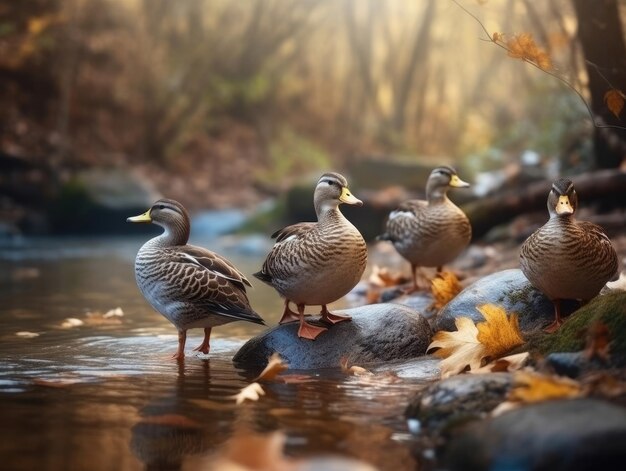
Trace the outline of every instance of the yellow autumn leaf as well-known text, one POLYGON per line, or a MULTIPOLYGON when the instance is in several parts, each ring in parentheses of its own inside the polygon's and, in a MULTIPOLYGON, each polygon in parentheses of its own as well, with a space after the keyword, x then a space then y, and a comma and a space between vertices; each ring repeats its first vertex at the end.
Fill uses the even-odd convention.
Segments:
POLYGON ((443 359, 440 366, 442 378, 444 378, 461 372, 468 366, 472 369, 478 369, 481 365, 482 359, 485 355, 485 346, 478 341, 478 329, 471 319, 466 317, 459 317, 454 320, 458 331, 449 332, 447 331, 440 331, 435 334, 431 343, 428 347, 427 351, 436 348, 440 349, 433 353, 443 359))
POLYGON ((528 371, 519 371, 514 373, 513 381, 513 385, 508 394, 508 400, 514 402, 531 403, 544 401, 554 399, 579 397, 583 395, 583 390, 581 384, 573 380, 568 378, 551 375, 550 376, 528 371))
POLYGON ((517 314, 512 314, 507 317, 506 311, 501 307, 490 304, 486 304, 476 308, 483 316, 486 322, 481 322, 477 324, 478 333, 477 337, 479 342, 485 346, 486 355, 492 359, 496 359, 507 353, 517 346, 524 344, 524 340, 520 333, 517 314))
POLYGON ((434 300, 433 307, 439 310, 455 297, 462 289, 462 287, 458 279, 454 273, 449 271, 438 274, 432 281, 431 284, 431 290, 434 300))
POLYGON ((604 100, 608 108, 618 119, 624 106, 625 98, 622 91, 614 88, 607 91, 604 96, 604 100))
POLYGON ((260 374, 254 381, 271 381, 275 379, 282 372, 288 369, 288 365, 285 363, 277 352, 276 352, 271 355, 265 368, 260 374))

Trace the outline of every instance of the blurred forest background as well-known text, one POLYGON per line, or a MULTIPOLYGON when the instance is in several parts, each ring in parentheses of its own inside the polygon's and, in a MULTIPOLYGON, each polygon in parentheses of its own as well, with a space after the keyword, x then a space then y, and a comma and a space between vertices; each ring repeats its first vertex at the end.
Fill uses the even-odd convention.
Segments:
MULTIPOLYGON (((476 172, 502 168, 530 149, 543 163, 556 162, 561 173, 620 167, 626 154, 626 135, 623 129, 595 127, 582 99, 557 79, 512 57, 488 40, 479 23, 451 1, 359 0, 0 0, 0 219, 38 228, 46 224, 25 218, 59 196, 77 172, 87 169, 111 169, 138 176, 159 191, 193 208, 248 206, 286 189, 297 177, 323 169, 350 170, 373 158, 418 160, 426 164, 451 163, 463 168, 467 180, 476 172)), ((549 55, 555 72, 583 94, 598 123, 624 126, 624 119, 609 110, 604 98, 609 89, 626 90, 626 53, 623 28, 626 2, 619 0, 467 0, 461 3, 479 17, 488 31, 511 35, 528 32, 549 55)))

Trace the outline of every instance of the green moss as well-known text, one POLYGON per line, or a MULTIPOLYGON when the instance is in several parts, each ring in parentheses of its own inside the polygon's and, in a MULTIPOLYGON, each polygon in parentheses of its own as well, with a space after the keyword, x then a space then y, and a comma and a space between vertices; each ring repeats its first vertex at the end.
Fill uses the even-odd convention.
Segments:
POLYGON ((531 346, 544 355, 553 352, 573 352, 580 351, 585 348, 587 332, 593 323, 600 322, 608 328, 610 339, 610 355, 621 364, 626 357, 626 292, 613 292, 595 298, 589 303, 572 314, 558 331, 552 334, 538 334, 532 339, 531 346))

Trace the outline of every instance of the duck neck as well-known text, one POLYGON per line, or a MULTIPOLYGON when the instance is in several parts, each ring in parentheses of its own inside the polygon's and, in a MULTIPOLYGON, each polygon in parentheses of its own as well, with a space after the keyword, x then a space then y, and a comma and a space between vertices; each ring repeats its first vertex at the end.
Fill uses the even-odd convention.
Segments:
POLYGON ((333 203, 331 204, 327 203, 323 203, 315 206, 317 217, 319 222, 335 220, 341 220, 345 218, 339 209, 339 205, 333 203))
POLYGON ((427 188, 427 199, 430 204, 436 204, 443 203, 449 200, 447 196, 447 187, 435 187, 433 188, 427 188))
POLYGON ((166 224, 157 224, 162 227, 163 227, 164 231, 162 234, 150 240, 149 243, 151 246, 159 248, 186 245, 188 241, 190 233, 190 226, 188 221, 184 221, 171 221, 166 224))

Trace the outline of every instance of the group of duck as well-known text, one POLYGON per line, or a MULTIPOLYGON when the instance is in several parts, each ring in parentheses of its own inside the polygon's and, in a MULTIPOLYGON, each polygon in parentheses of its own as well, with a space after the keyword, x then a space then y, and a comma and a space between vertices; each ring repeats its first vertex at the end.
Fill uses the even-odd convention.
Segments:
MULTIPOLYGON (((246 292, 250 282, 232 263, 215 252, 188 244, 191 217, 179 202, 169 199, 159 199, 146 213, 128 218, 128 222, 157 224, 164 229, 163 233, 145 243, 136 255, 135 272, 138 287, 148 302, 177 328, 179 336, 178 349, 173 358, 183 360, 187 329, 204 328, 204 340, 195 350, 208 355, 211 329, 238 319, 264 325, 263 319, 251 308, 246 292)), ((276 240, 261 269, 254 276, 273 287, 284 299, 284 311, 279 323, 299 322, 298 337, 313 340, 328 329, 305 321, 305 306, 321 306, 321 322, 328 326, 351 319, 329 312, 326 306, 347 294, 361 279, 367 263, 367 246, 359 231, 339 210, 340 204, 363 205, 350 191, 346 179, 338 173, 324 173, 315 187, 313 200, 318 222, 303 222, 285 227, 272 235, 276 240), (297 312, 291 311, 290 302, 296 306, 297 312)), ((577 299, 584 302, 596 296, 604 285, 618 272, 618 257, 609 239, 600 227, 589 222, 577 221, 574 216, 579 201, 571 180, 560 178, 552 183, 547 202, 550 219, 523 243, 520 252, 520 267, 532 285, 545 294, 555 305, 555 321, 546 330, 555 331, 562 322, 560 299, 577 299)), ((450 166, 441 166, 432 170, 426 185, 426 200, 407 200, 388 216, 385 232, 378 239, 390 241, 398 252, 412 265, 413 289, 417 289, 418 267, 436 267, 438 272, 466 248, 471 238, 471 226, 466 214, 447 197, 448 189, 469 187, 450 166)))

